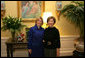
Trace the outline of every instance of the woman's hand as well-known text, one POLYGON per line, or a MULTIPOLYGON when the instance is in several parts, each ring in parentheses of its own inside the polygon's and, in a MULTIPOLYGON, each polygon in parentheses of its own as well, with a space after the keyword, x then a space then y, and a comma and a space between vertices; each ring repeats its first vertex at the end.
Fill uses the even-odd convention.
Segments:
POLYGON ((32 53, 32 49, 30 49, 27 51, 31 54, 32 53))
POLYGON ((57 48, 57 56, 60 56, 60 50, 61 49, 57 48))
POLYGON ((51 45, 52 44, 49 40, 48 43, 48 45, 51 45))
POLYGON ((42 41, 45 42, 45 40, 42 41))

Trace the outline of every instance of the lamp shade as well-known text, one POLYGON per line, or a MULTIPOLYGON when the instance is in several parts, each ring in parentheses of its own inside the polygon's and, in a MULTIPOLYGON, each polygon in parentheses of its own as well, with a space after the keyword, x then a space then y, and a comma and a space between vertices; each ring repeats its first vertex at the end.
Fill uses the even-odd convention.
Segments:
POLYGON ((52 13, 50 12, 44 12, 43 15, 43 22, 46 23, 47 23, 47 18, 50 16, 52 16, 52 13))

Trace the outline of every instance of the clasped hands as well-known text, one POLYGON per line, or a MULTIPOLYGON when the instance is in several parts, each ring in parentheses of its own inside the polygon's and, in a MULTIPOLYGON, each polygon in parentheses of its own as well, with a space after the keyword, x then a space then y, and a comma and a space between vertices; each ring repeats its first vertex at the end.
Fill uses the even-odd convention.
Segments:
MULTIPOLYGON (((53 44, 49 41, 46 43, 49 45, 53 44)), ((45 42, 45 40, 42 41, 45 42)))

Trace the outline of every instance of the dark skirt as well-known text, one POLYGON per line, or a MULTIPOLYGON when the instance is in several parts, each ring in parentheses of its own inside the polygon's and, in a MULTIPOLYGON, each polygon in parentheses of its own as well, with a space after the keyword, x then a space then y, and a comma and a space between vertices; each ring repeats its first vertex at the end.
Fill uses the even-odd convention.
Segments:
POLYGON ((44 48, 44 57, 56 57, 56 49, 52 49, 44 48))

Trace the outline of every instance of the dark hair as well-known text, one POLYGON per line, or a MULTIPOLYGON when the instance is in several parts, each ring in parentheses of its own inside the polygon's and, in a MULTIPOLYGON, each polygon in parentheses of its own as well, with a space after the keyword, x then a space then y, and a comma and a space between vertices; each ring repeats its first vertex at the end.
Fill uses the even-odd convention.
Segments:
POLYGON ((56 21, 55 17, 51 16, 47 18, 47 24, 49 20, 52 19, 53 19, 55 25, 56 21))
POLYGON ((44 18, 40 17, 35 20, 35 25, 40 18, 42 21, 42 25, 43 23, 43 19, 44 18))

